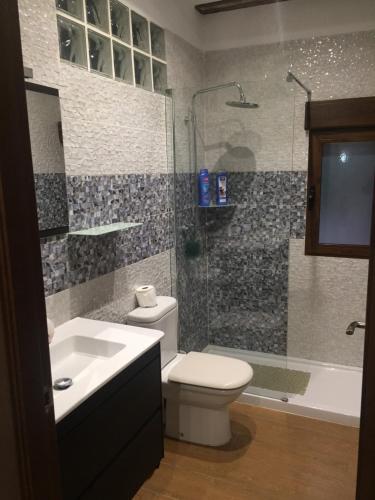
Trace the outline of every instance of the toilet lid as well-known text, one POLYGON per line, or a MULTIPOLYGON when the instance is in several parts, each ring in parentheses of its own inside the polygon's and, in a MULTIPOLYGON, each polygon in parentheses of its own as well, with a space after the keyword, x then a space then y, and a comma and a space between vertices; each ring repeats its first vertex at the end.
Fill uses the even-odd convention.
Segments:
POLYGON ((250 365, 244 361, 233 358, 197 352, 190 352, 179 362, 175 365, 169 373, 168 381, 216 389, 227 390, 239 388, 249 383, 253 375, 253 371, 250 365))

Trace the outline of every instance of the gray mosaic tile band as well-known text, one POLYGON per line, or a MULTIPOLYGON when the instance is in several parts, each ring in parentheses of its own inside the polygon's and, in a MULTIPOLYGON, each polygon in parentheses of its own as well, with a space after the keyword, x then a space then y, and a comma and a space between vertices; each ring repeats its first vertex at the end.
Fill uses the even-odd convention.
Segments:
POLYGON ((67 196, 66 178, 64 173, 34 173, 34 182, 36 195, 39 229, 44 230, 66 227, 69 225, 68 213, 67 196))
MULTIPOLYGON (((181 340, 186 349, 204 344, 207 338, 206 330, 198 327, 190 318, 209 317, 208 333, 210 342, 217 345, 278 354, 286 354, 287 344, 288 298, 288 255, 290 238, 303 238, 305 233, 305 197, 307 176, 304 171, 274 172, 245 172, 229 174, 229 197, 233 207, 206 209, 186 209, 194 205, 193 184, 196 178, 188 174, 181 174, 176 185, 176 198, 178 291, 184 301, 180 303, 181 340), (184 255, 186 244, 194 233, 202 234, 201 239, 206 243, 205 253, 194 260, 188 260, 184 255), (188 278, 195 273, 200 276, 193 287, 188 278), (208 314, 204 312, 207 306, 208 314)), ((215 174, 211 174, 211 197, 215 199, 215 174)))
POLYGON ((67 183, 70 223, 71 230, 86 229, 100 225, 116 223, 125 220, 131 222, 135 221, 140 222, 146 218, 160 212, 164 212, 171 209, 169 195, 172 188, 167 174, 153 175, 144 175, 131 174, 127 175, 91 176, 67 176, 67 183))
POLYGON ((196 207, 176 211, 176 249, 177 271, 177 296, 179 304, 179 323, 180 327, 179 342, 179 348, 184 351, 201 351, 208 343, 208 313, 207 278, 207 261, 205 228, 200 222, 200 209, 196 207))
POLYGON ((122 221, 139 221, 143 225, 123 231, 95 237, 89 236, 67 235, 57 238, 42 239, 41 246, 45 291, 46 296, 50 295, 168 250, 173 247, 173 213, 171 212, 168 194, 169 181, 167 175, 152 176, 146 175, 126 175, 120 176, 68 177, 68 187, 70 210, 70 223, 73 230, 91 227, 122 221))

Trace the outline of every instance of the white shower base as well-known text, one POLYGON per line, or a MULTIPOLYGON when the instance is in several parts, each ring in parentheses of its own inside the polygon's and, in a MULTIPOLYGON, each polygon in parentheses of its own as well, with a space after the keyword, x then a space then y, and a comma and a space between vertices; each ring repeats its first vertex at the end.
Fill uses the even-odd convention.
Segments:
POLYGON ((304 395, 289 394, 270 391, 249 386, 240 397, 241 402, 294 414, 355 427, 359 427, 360 417, 362 382, 362 369, 340 365, 336 365, 296 358, 286 357, 212 345, 208 345, 203 351, 210 353, 234 357, 252 363, 283 367, 295 370, 299 370, 311 373, 311 377, 306 391, 304 395), (282 401, 284 397, 288 398, 288 402, 282 401))

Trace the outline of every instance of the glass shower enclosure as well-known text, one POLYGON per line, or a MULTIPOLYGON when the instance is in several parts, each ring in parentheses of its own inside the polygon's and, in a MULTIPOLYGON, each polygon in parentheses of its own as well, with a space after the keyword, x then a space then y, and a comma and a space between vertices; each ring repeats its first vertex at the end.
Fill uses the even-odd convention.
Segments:
POLYGON ((291 172, 294 117, 294 97, 287 82, 264 81, 260 82, 240 82, 241 88, 216 81, 212 91, 202 92, 197 88, 177 88, 169 92, 167 120, 169 157, 174 169, 175 263, 175 279, 180 315, 180 350, 188 352, 193 350, 238 358, 250 363, 254 370, 254 377, 246 392, 250 394, 286 401, 292 392, 303 391, 308 382, 308 375, 301 371, 288 369, 287 352, 288 294, 288 262, 289 238, 301 229, 303 222, 303 181, 291 172), (198 207, 197 175, 202 167, 210 171, 211 199, 215 199, 214 189, 216 172, 228 171, 229 201, 227 206, 198 207), (283 116, 274 116, 272 111, 276 101, 283 106, 283 116), (300 202, 299 213, 291 213, 292 202, 300 202), (243 105, 246 95, 252 104, 243 105), (266 135, 270 138, 268 143, 263 142, 266 135))

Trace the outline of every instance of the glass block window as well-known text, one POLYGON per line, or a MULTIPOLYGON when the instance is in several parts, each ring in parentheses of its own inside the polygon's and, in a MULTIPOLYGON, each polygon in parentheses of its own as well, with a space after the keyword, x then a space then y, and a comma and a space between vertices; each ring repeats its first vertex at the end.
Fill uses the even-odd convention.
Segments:
POLYGON ((87 61, 86 38, 84 27, 68 19, 58 16, 58 26, 59 40, 60 58, 62 59, 78 65, 87 67, 87 61))
POLYGON ((134 51, 134 63, 135 81, 137 86, 149 90, 153 89, 152 88, 151 63, 150 58, 141 53, 134 51))
POLYGON ((149 29, 149 24, 146 19, 135 12, 132 12, 132 28, 133 42, 133 46, 143 51, 148 53, 150 52, 149 29))
POLYGON ((70 15, 75 17, 83 21, 84 17, 83 0, 56 0, 56 6, 58 9, 63 11, 70 15))
POLYGON ((124 83, 157 93, 164 94, 167 87, 167 71, 165 37, 164 30, 127 6, 120 0, 55 0, 57 15, 60 55, 61 60, 90 69, 89 70, 124 83))
POLYGON ((130 49, 120 44, 113 42, 113 55, 115 78, 124 81, 128 83, 133 84, 133 72, 132 55, 130 49))
POLYGON ((155 60, 153 60, 153 75, 154 89, 155 91, 164 95, 167 88, 167 69, 166 64, 161 63, 155 60))
POLYGON ((130 44, 130 26, 129 9, 125 5, 120 2, 116 0, 111 0, 110 8, 112 36, 116 37, 128 44, 130 44))
POLYGON ((112 77, 112 69, 111 50, 110 39, 88 29, 89 55, 90 69, 104 74, 112 77))
POLYGON ((150 25, 151 39, 152 55, 163 60, 167 59, 166 58, 166 52, 165 41, 164 30, 155 24, 151 23, 150 25))

